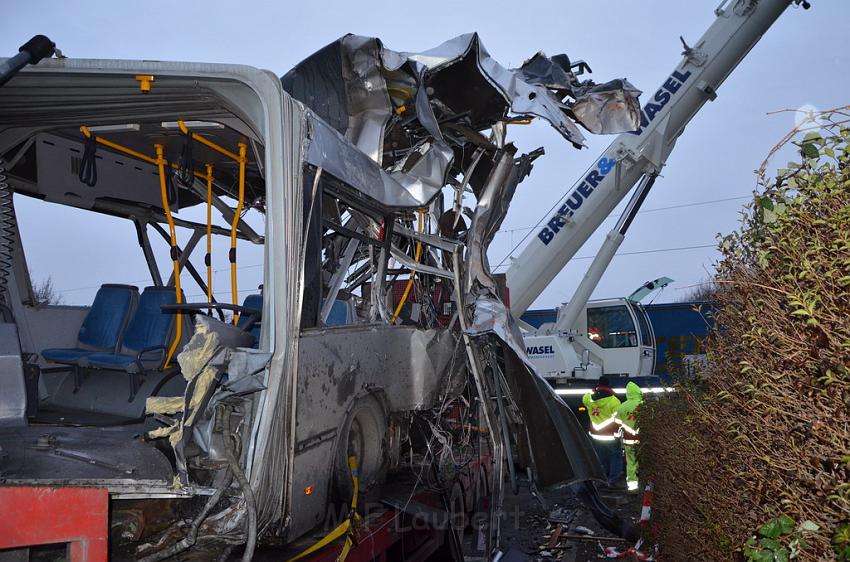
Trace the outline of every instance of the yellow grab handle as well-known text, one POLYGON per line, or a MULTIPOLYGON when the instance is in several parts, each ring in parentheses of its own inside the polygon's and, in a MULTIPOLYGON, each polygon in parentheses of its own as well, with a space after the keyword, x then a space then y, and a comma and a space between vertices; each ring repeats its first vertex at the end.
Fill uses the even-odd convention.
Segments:
MULTIPOLYGON (((170 249, 174 272, 176 300, 178 304, 182 303, 180 277, 180 268, 175 225, 172 216, 168 199, 167 187, 165 171, 164 147, 160 144, 155 144, 154 147, 156 155, 156 163, 159 175, 161 196, 163 208, 169 226, 170 238, 170 249)), ((182 313, 178 311, 176 314, 176 320, 175 337, 168 351, 163 368, 169 368, 173 356, 179 344, 182 334, 182 313)))
MULTIPOLYGON (((232 304, 238 306, 237 272, 236 255, 236 250, 238 227, 244 203, 245 187, 245 175, 247 148, 247 144, 243 143, 239 143, 239 153, 238 157, 239 167, 239 182, 238 201, 231 226, 231 244, 229 257, 231 273, 231 282, 232 304)), ((233 325, 238 324, 239 315, 237 311, 233 317, 233 325)))
MULTIPOLYGON (((390 322, 391 324, 395 322, 401 311, 404 304, 405 304, 414 281, 416 273, 415 271, 411 271, 411 273, 401 298, 394 312, 390 322)), ((421 241, 417 241, 414 260, 417 264, 420 259, 422 247, 421 241)), ((416 210, 419 216, 418 221, 418 230, 421 234, 423 230, 423 220, 424 210, 416 210)))
POLYGON ((205 262, 207 270, 207 302, 212 302, 213 296, 213 273, 211 261, 212 239, 212 196, 213 174, 213 167, 210 163, 205 165, 207 176, 207 198, 206 249, 205 262))

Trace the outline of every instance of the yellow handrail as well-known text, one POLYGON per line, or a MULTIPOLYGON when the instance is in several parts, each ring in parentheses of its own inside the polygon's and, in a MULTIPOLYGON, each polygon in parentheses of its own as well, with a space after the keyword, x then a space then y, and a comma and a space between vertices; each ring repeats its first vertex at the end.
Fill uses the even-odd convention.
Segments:
MULTIPOLYGON (((238 143, 238 154, 232 152, 198 134, 190 131, 183 120, 176 121, 181 132, 196 141, 239 163, 239 188, 237 205, 231 225, 231 243, 229 255, 231 274, 231 288, 232 304, 238 307, 237 267, 236 256, 238 226, 244 204, 245 177, 247 158, 247 143, 238 143)), ((233 325, 238 324, 239 313, 235 312, 233 316, 233 325)))
MULTIPOLYGON (((390 321, 391 324, 395 322, 401 311, 408 297, 411 288, 415 279, 416 271, 412 270, 405 289, 390 321)), ((421 234, 423 230, 423 219, 425 211, 421 209, 417 210, 418 216, 418 230, 421 234)), ((417 245, 415 251, 415 262, 419 263, 421 253, 422 245, 421 241, 417 241, 417 245)))
MULTIPOLYGON (((237 273, 236 250, 238 227, 244 203, 245 187, 245 175, 247 148, 246 143, 238 143, 239 153, 238 157, 239 167, 239 183, 238 200, 231 226, 231 246, 229 256, 231 272, 231 281, 232 303, 238 306, 237 273)), ((233 318, 233 325, 238 324, 239 313, 235 312, 233 318)))
MULTIPOLYGON (((143 161, 152 165, 157 165, 157 160, 139 152, 103 138, 99 136, 95 136, 96 142, 102 145, 143 161)), ((93 133, 85 126, 80 126, 80 130, 86 138, 91 138, 93 133)), ((194 172, 194 176, 200 179, 208 179, 207 176, 199 172, 194 172)), ((171 163, 170 165, 175 171, 179 167, 177 163, 171 163)))
MULTIPOLYGON (((179 256, 176 238, 176 231, 168 200, 167 185, 165 171, 166 161, 164 157, 164 147, 160 144, 155 144, 154 147, 156 154, 156 158, 155 162, 158 168, 161 195, 164 212, 169 226, 170 238, 170 249, 174 272, 174 278, 176 298, 176 303, 182 303, 179 256)), ((168 368, 172 358, 179 344, 182 334, 182 313, 178 311, 176 314, 176 320, 175 337, 168 351, 163 368, 168 368)))
MULTIPOLYGON (((142 153, 95 135, 95 141, 102 145, 150 164, 157 166, 160 184, 161 199, 166 220, 169 226, 170 242, 170 256, 172 260, 174 272, 176 301, 178 304, 182 303, 182 293, 180 279, 179 251, 177 245, 176 230, 168 200, 167 186, 165 168, 168 163, 164 157, 164 146, 160 144, 154 144, 156 157, 152 158, 142 153)), ((193 176, 207 180, 208 221, 207 223, 208 251, 209 256, 211 245, 211 217, 209 207, 211 203, 211 191, 213 178, 211 165, 206 163, 206 175, 196 171, 193 176)), ((163 368, 168 368, 182 337, 182 314, 178 311, 176 315, 175 337, 167 353, 163 368)), ((92 132, 85 126, 80 126, 80 130, 86 138, 92 138, 92 132)), ((208 296, 211 300, 211 271, 208 265, 208 296)), ((174 169, 179 168, 175 162, 169 165, 174 169)))
POLYGON ((177 122, 181 132, 186 135, 199 142, 235 161, 239 161, 243 155, 238 155, 228 150, 198 134, 190 132, 183 120, 178 120, 177 122))
MULTIPOLYGON (((230 151, 196 133, 190 131, 183 120, 178 120, 178 125, 182 133, 223 155, 239 163, 239 188, 237 205, 231 225, 231 245, 229 255, 231 274, 231 284, 232 304, 238 305, 237 269, 236 254, 238 227, 244 205, 246 165, 247 161, 247 143, 238 143, 238 154, 230 151)), ((206 174, 195 171, 194 176, 207 181, 207 271, 208 286, 207 297, 212 302, 211 238, 212 165, 206 164, 206 174)), ((152 158, 144 154, 95 135, 96 142, 110 148, 156 166, 161 166, 160 183, 164 183, 164 146, 158 143, 157 158, 152 158)), ((162 196, 167 219, 171 229, 172 247, 176 247, 176 237, 166 194, 162 196)), ((92 138, 92 132, 84 125, 79 128, 86 138, 92 138)), ((179 287, 179 264, 175 261, 175 282, 179 287)), ((238 312, 233 315, 233 324, 238 323, 239 316, 238 312)), ((177 169, 177 163, 170 163, 172 168, 177 169)), ((181 328, 178 323, 178 333, 181 328)))
POLYGON ((205 263, 207 271, 207 302, 213 302, 213 273, 211 260, 212 240, 212 203, 213 167, 210 163, 205 165, 207 176, 207 199, 206 248, 205 263))

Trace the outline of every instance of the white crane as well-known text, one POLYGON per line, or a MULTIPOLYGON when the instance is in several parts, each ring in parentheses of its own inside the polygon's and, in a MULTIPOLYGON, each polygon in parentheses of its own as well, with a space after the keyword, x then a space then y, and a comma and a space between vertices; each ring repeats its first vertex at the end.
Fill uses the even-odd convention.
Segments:
POLYGON ((555 210, 506 272, 513 315, 518 319, 522 315, 635 185, 631 198, 616 225, 609 233, 571 300, 559 310, 556 322, 527 332, 524 336, 529 354, 543 375, 560 383, 573 379, 597 378, 602 372, 612 375, 651 375, 654 367, 654 339, 644 314, 624 299, 595 304, 593 326, 587 326, 587 315, 582 315, 590 296, 623 240, 626 232, 684 129, 706 101, 715 99, 717 89, 788 6, 792 3, 810 7, 804 0, 724 0, 715 10, 716 20, 693 46, 684 45, 683 59, 650 98, 642 109, 640 129, 620 134, 578 182, 568 191, 555 210))

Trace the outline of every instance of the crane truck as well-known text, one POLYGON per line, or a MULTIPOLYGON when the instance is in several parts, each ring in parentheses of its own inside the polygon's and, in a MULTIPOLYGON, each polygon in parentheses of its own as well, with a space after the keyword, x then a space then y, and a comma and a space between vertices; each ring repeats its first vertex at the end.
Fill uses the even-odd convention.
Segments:
MULTIPOLYGON (((584 394, 590 381, 607 374, 616 389, 623 393, 628 377, 651 377, 655 372, 655 342, 650 323, 641 305, 628 298, 589 302, 589 298, 623 241, 627 231, 668 159, 680 135, 706 102, 716 99, 718 88, 783 12, 793 4, 808 8, 808 3, 789 0, 724 0, 715 10, 716 20, 692 47, 682 39, 684 57, 642 107, 640 128, 620 134, 556 205, 524 249, 511 263, 506 272, 512 315, 519 319, 621 201, 631 192, 631 196, 616 224, 608 234, 570 300, 558 310, 556 320, 535 327, 525 323, 523 336, 528 354, 540 373, 550 381, 561 395, 584 394)), ((650 384, 663 391, 657 379, 650 379, 650 384)), ((657 281, 647 284, 654 288, 663 282, 657 281)))

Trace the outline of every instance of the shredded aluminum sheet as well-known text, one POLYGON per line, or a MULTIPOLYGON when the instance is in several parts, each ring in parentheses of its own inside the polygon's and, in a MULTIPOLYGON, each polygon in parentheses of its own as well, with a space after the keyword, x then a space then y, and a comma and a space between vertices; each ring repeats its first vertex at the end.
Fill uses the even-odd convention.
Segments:
MULTIPOLYGON (((307 112, 309 127, 306 161, 343 181, 389 210, 412 210, 424 207, 436 197, 443 185, 409 174, 387 172, 379 167, 364 153, 356 149, 339 133, 311 112, 307 112), (400 182, 398 176, 404 176, 400 182)), ((446 161, 451 151, 442 151, 431 157, 431 161, 437 168, 436 173, 443 175, 448 165, 446 161)))
POLYGON ((635 129, 640 117, 637 97, 641 92, 624 79, 594 86, 578 98, 573 106, 572 110, 579 122, 594 134, 614 134, 635 129))
POLYGON ((149 397, 146 402, 146 413, 181 414, 171 425, 148 432, 151 438, 168 437, 174 450, 178 468, 178 481, 184 486, 189 484, 186 461, 184 450, 190 438, 206 453, 211 453, 211 442, 215 420, 216 405, 225 398, 253 393, 266 388, 261 379, 271 354, 251 349, 234 350, 221 345, 214 326, 218 321, 201 315, 197 318, 193 336, 177 357, 183 377, 189 382, 183 397, 149 397))
POLYGON ((524 117, 535 116, 547 121, 576 147, 584 145, 584 137, 573 121, 573 116, 591 132, 610 134, 637 129, 639 122, 638 91, 625 80, 615 80, 599 86, 590 81, 580 82, 571 71, 566 54, 550 58, 539 52, 517 69, 507 69, 491 57, 475 32, 450 39, 438 46, 420 53, 400 52, 385 48, 379 39, 348 34, 300 63, 282 78, 285 89, 312 110, 307 159, 389 209, 417 209, 429 204, 446 184, 456 154, 441 128, 441 122, 453 122, 466 112, 472 115, 471 129, 491 126, 512 114, 524 117), (391 162, 385 155, 394 150, 394 142, 386 137, 394 123, 415 140, 408 153, 391 162), (485 84, 488 91, 477 100, 464 99, 463 92, 485 84), (465 74, 455 70, 459 66, 470 69, 465 74), (570 94, 575 98, 575 103, 564 100, 570 94))
POLYGON ((402 53, 403 57, 421 64, 432 73, 449 66, 466 56, 473 56, 480 72, 502 95, 513 113, 521 115, 533 115, 545 119, 569 141, 580 146, 584 143, 584 137, 572 121, 564 112, 562 102, 544 86, 526 81, 520 71, 505 68, 492 58, 482 44, 477 33, 459 35, 432 49, 418 53, 402 53))
POLYGON ((533 158, 528 155, 513 159, 514 149, 510 147, 501 152, 501 158, 491 173, 484 191, 480 194, 467 238, 467 250, 465 263, 464 304, 472 309, 472 321, 464 332, 474 338, 493 335, 504 343, 526 367, 515 371, 516 380, 509 381, 515 387, 524 389, 517 405, 527 420, 528 446, 534 466, 535 480, 541 487, 556 486, 580 480, 601 478, 601 470, 585 432, 571 411, 549 384, 537 371, 527 354, 520 330, 504 303, 498 298, 498 291, 487 260, 487 249, 506 215, 518 184, 530 171, 533 158), (541 419, 546 420, 543 427, 534 426, 529 414, 532 410, 537 412, 535 422, 539 424, 541 419), (551 458, 561 458, 560 470, 552 466, 551 458), (546 465, 540 465, 536 459, 551 459, 546 465))

